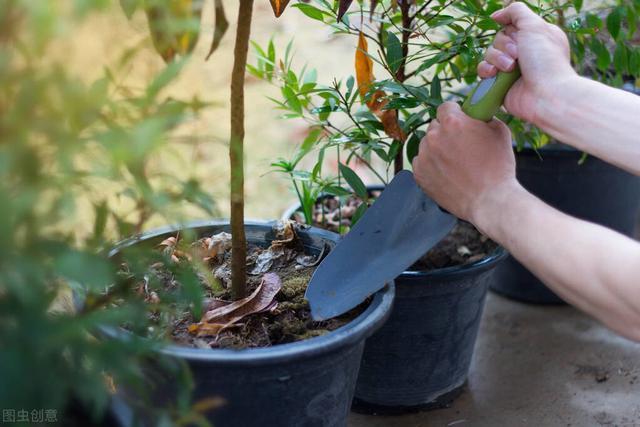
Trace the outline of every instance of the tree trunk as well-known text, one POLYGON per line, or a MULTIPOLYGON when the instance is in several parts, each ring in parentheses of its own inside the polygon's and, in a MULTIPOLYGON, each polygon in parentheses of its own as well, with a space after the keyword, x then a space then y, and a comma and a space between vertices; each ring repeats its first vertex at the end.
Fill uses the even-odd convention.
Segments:
MULTIPOLYGON (((412 19, 410 13, 411 2, 407 0, 403 0, 400 4, 402 20, 402 39, 401 43, 403 59, 397 72, 396 77, 398 81, 403 82, 406 80, 406 63, 409 52, 409 43, 411 32, 412 19)), ((400 141, 401 146, 394 160, 394 175, 397 174, 404 169, 404 141, 400 141)))
POLYGON ((230 197, 232 248, 232 295, 235 300, 247 296, 246 277, 246 263, 247 245, 244 224, 244 133, 244 83, 252 15, 253 0, 239 0, 239 6, 234 53, 234 61, 231 82, 231 126, 229 151, 231 172, 230 181, 230 197))

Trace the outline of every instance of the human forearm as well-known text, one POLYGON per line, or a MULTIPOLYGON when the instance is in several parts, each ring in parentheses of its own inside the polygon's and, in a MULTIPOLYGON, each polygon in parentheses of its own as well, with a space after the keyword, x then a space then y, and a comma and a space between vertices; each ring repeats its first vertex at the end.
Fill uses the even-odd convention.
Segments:
POLYGON ((602 84, 583 77, 576 76, 555 87, 549 89, 545 95, 539 99, 536 107, 537 111, 534 123, 556 139, 620 167, 634 174, 640 174, 640 97, 618 89, 614 89, 602 84))
POLYGON ((516 183, 509 183, 479 199, 472 220, 482 231, 503 245, 522 263, 555 291, 568 301, 599 319, 613 329, 629 338, 640 341, 640 244, 624 236, 600 226, 572 218, 552 208, 530 194, 516 183))

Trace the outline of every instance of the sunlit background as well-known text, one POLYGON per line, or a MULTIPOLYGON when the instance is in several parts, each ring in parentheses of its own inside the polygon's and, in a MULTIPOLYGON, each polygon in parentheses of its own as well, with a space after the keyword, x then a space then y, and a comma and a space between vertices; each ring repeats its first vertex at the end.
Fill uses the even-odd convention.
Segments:
MULTIPOLYGON (((161 157, 161 167, 168 169, 180 177, 196 177, 216 201, 221 216, 228 216, 228 185, 229 173, 227 144, 229 128, 229 83, 232 66, 236 8, 227 6, 227 13, 230 26, 218 50, 206 61, 213 30, 213 2, 205 2, 202 20, 202 32, 192 56, 178 78, 168 88, 166 95, 184 99, 196 96, 216 104, 203 112, 200 117, 181 127, 161 157)), ((248 218, 271 219, 279 217, 284 209, 296 200, 290 186, 283 176, 270 173, 270 163, 278 157, 289 157, 306 133, 306 127, 303 121, 279 119, 279 113, 267 96, 278 96, 278 88, 247 75, 246 88, 246 214, 248 218)), ((129 22, 116 2, 112 2, 107 11, 92 13, 80 27, 66 29, 65 34, 48 53, 53 58, 64 58, 70 72, 89 82, 101 76, 105 66, 113 66, 128 49, 142 46, 130 68, 126 69, 121 82, 123 86, 137 88, 149 81, 166 66, 160 57, 153 49, 144 12, 138 11, 129 22)), ((282 52, 289 41, 293 40, 295 64, 317 69, 319 81, 329 83, 333 77, 346 76, 353 73, 353 60, 356 38, 333 36, 327 26, 304 17, 296 8, 289 9, 276 21, 268 1, 255 3, 252 40, 263 46, 273 37, 278 52, 282 52)), ((252 53, 248 63, 255 63, 255 57, 252 53)), ((203 217, 202 213, 193 212, 194 216, 203 217)))

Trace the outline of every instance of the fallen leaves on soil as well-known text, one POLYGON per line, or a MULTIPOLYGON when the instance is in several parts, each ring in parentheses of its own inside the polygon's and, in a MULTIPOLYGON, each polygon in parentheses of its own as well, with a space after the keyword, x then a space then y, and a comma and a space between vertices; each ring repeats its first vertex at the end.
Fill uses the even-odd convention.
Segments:
POLYGON ((274 301, 275 295, 280 291, 282 284, 278 276, 274 273, 268 273, 263 276, 261 283, 251 295, 245 298, 219 306, 205 313, 200 323, 189 325, 189 332, 199 336, 216 335, 222 330, 236 323, 245 317, 255 313, 274 309, 278 305, 274 301))

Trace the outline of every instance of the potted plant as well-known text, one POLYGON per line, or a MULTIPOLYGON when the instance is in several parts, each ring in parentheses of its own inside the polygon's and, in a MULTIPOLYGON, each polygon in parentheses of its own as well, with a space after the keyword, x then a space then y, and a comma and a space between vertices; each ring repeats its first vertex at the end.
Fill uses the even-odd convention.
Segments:
MULTIPOLYGON (((309 125, 308 135, 291 159, 278 159, 273 168, 289 176, 300 202, 283 216, 343 233, 361 216, 392 175, 404 168, 405 156, 410 161, 417 152, 417 147, 446 92, 453 92, 456 86, 476 81, 475 67, 499 27, 488 16, 501 6, 495 2, 451 2, 434 4, 428 1, 362 2, 359 9, 348 13, 349 1, 341 1, 335 8, 327 1, 294 4, 306 16, 331 26, 335 33, 353 36, 355 48, 355 75, 325 86, 318 84, 314 71, 292 69, 290 48, 278 59, 274 47, 256 47, 259 59, 249 70, 256 76, 273 82, 281 88, 283 99, 276 102, 286 118, 303 118, 309 125), (380 181, 380 185, 367 187, 359 175, 369 174, 380 181), (374 63, 385 75, 384 79, 374 79, 374 63)), ((389 321, 367 341, 356 389, 354 409, 367 412, 388 413, 447 405, 460 391, 466 380, 491 273, 506 253, 467 223, 460 223, 455 230, 413 267, 396 278, 396 301, 389 321)))
MULTIPOLYGON (((588 156, 551 138, 539 130, 518 120, 511 120, 510 125, 514 135, 518 179, 525 188, 546 202, 568 214, 604 225, 632 237, 640 209, 640 178, 601 160, 588 156)), ((636 3, 620 0, 605 7, 598 6, 595 10, 581 10, 582 1, 565 2, 551 14, 547 15, 549 20, 565 29, 570 41, 573 65, 578 73, 604 83, 640 94, 640 86, 637 80, 640 76, 640 47, 636 27, 640 11, 636 3)), ((537 278, 511 256, 497 268, 491 288, 500 294, 525 302, 545 304, 564 304, 563 300, 550 290, 537 278)))
MULTIPOLYGON (((158 316, 158 328, 174 342, 158 349, 159 354, 187 364, 193 377, 195 398, 215 406, 207 418, 216 425, 344 425, 350 406, 365 338, 378 328, 389 314, 394 292, 392 284, 345 317, 325 322, 312 322, 303 294, 312 272, 322 256, 333 247, 338 236, 322 230, 286 223, 246 223, 244 219, 244 84, 254 0, 239 0, 238 5, 233 69, 230 88, 231 130, 229 141, 231 220, 194 223, 159 230, 133 237, 117 246, 110 256, 124 264, 123 273, 150 305, 165 304, 175 292, 201 296, 190 305, 181 306, 170 316, 158 316), (148 262, 129 265, 130 253, 147 254, 148 262)), ((157 20, 172 20, 178 14, 197 16, 198 2, 184 2, 195 9, 176 9, 164 2, 143 2, 151 28, 156 47, 170 64, 181 54, 188 53, 192 44, 184 41, 185 30, 193 32, 193 26, 161 25, 157 20)), ((122 388, 116 400, 119 415, 126 421, 138 416, 147 422, 155 419, 145 411, 146 402, 140 403, 136 390, 122 388)), ((172 377, 150 363, 148 378, 153 381, 153 402, 176 402, 172 377)), ((222 1, 215 1, 214 51, 228 26, 222 1)), ((131 331, 109 329, 102 332, 117 339, 127 339, 131 331)), ((276 17, 282 13, 287 2, 271 1, 276 17)))

